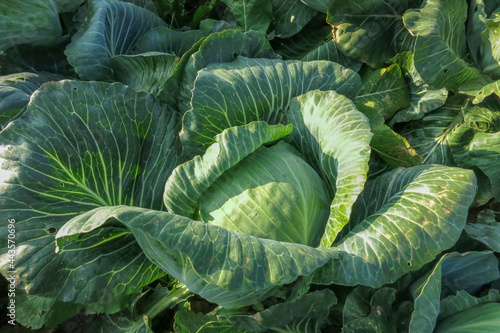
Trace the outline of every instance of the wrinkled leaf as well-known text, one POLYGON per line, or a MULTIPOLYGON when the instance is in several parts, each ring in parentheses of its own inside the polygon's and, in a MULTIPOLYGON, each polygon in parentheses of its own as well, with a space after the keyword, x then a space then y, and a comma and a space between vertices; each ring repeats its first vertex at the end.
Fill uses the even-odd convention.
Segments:
POLYGON ((89 0, 89 7, 88 18, 73 37, 65 52, 69 62, 75 69, 81 79, 86 80, 112 81, 114 77, 112 68, 110 66, 110 58, 119 55, 130 54, 138 38, 151 29, 165 24, 160 18, 149 11, 140 7, 116 0, 105 1, 101 0, 89 0))
POLYGON ((466 53, 465 22, 467 17, 467 4, 465 0, 428 0, 421 9, 412 9, 406 12, 403 16, 405 26, 417 38, 414 50, 414 61, 415 67, 423 80, 432 87, 439 89, 443 87, 447 89, 456 89, 462 84, 478 76, 480 72, 464 60, 466 53))
POLYGON ((241 57, 229 64, 212 64, 198 74, 192 94, 192 109, 185 114, 183 120, 183 130, 180 136, 184 146, 184 153, 190 157, 204 152, 208 146, 214 142, 213 138, 227 128, 247 124, 253 121, 265 121, 271 124, 279 123, 283 117, 283 111, 287 108, 291 98, 315 89, 326 90, 334 90, 338 93, 353 97, 359 88, 359 78, 354 72, 334 63, 323 61, 306 62, 273 60, 269 59, 253 59, 241 57))

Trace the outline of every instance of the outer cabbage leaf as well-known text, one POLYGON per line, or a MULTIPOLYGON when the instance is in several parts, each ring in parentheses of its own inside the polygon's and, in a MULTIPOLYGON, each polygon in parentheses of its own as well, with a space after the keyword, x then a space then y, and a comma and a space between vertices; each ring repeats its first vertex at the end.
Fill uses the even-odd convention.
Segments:
POLYGON ((267 332, 271 329, 275 330, 280 328, 290 330, 296 332, 319 332, 322 325, 326 323, 329 315, 331 307, 337 303, 337 299, 334 293, 328 289, 324 289, 305 294, 300 298, 292 301, 274 305, 263 311, 252 315, 240 315, 232 316, 228 319, 236 328, 250 332, 267 332))
POLYGON ((482 56, 480 48, 483 41, 481 34, 486 30, 485 23, 486 19, 500 6, 500 0, 472 0, 470 1, 467 25, 467 43, 472 57, 477 66, 482 56))
POLYGON ((447 291, 455 294, 456 290, 447 290, 446 284, 458 289, 466 289, 471 286, 476 286, 468 292, 474 292, 477 288, 499 277, 498 267, 498 261, 492 253, 486 252, 473 252, 466 254, 460 254, 455 252, 446 254, 442 257, 433 269, 412 285, 415 302, 415 306, 410 323, 409 332, 430 332, 434 330, 440 309, 441 295, 447 291))
MULTIPOLYGON (((46 84, 34 93, 25 113, 0 133, 0 164, 1 168, 0 189, 1 218, 16 219, 16 243, 18 251, 16 267, 20 280, 19 288, 35 295, 79 303, 108 302, 122 295, 129 294, 165 274, 160 269, 148 261, 129 233, 111 226, 92 233, 66 246, 65 251, 55 254, 54 234, 72 217, 100 206, 127 204, 156 209, 162 209, 161 197, 153 195, 162 189, 170 172, 179 162, 180 145, 177 135, 180 123, 179 116, 146 93, 138 93, 118 83, 110 84, 95 82, 62 81, 46 84)), ((2 274, 8 270, 7 245, 2 247, 2 274)), ((7 227, 1 231, 3 239, 7 239, 7 227)))
POLYGON ((41 45, 25 44, 14 46, 6 50, 0 56, 0 72, 4 75, 25 72, 37 73, 44 72, 57 73, 68 78, 77 77, 73 69, 68 62, 64 53, 64 50, 69 42, 69 38, 65 36, 48 45, 41 45))
POLYGON ((380 67, 398 52, 392 44, 397 32, 404 29, 402 19, 402 15, 408 8, 410 1, 406 0, 389 1, 377 0, 365 0, 357 1, 355 6, 350 2, 339 0, 333 0, 329 9, 327 21, 333 26, 335 39, 338 47, 345 55, 354 59, 365 63, 374 68, 380 67))
POLYGON ((426 115, 421 119, 416 121, 410 122, 398 132, 407 139, 410 144, 423 159, 422 164, 439 164, 451 166, 455 165, 451 148, 453 135, 464 122, 464 118, 462 112, 462 108, 466 105, 467 101, 461 97, 456 98, 452 98, 442 107, 426 115))
POLYGON ((500 303, 500 291, 495 289, 490 289, 487 295, 478 298, 473 296, 466 292, 462 290, 457 291, 456 295, 451 295, 447 297, 441 301, 440 312, 438 318, 438 322, 447 318, 455 314, 463 311, 478 305, 487 303, 494 302, 500 303))
POLYGON ((171 276, 187 286, 190 291, 198 294, 210 302, 216 303, 224 307, 231 308, 252 304, 269 297, 269 292, 281 285, 293 282, 300 276, 307 276, 329 259, 338 257, 334 249, 318 249, 299 244, 279 242, 272 240, 258 238, 244 234, 231 232, 223 228, 170 213, 127 206, 115 207, 102 207, 80 215, 68 222, 58 233, 57 240, 59 246, 63 246, 63 242, 78 238, 80 234, 90 232, 108 224, 115 225, 119 222, 135 235, 137 241, 148 258, 171 276))
POLYGON ((272 5, 274 24, 274 32, 278 38, 287 38, 299 32, 318 12, 302 3, 301 1, 291 0, 272 0, 272 5))
POLYGON ((218 33, 213 33, 204 40, 197 51, 191 55, 184 69, 182 77, 179 99, 179 110, 183 113, 191 109, 192 90, 199 71, 212 63, 217 63, 230 62, 237 58, 238 55, 251 58, 271 58, 269 59, 281 58, 273 50, 264 35, 254 32, 242 33, 241 31, 233 30, 228 30, 218 33))
POLYGON ((404 79, 399 65, 394 64, 386 68, 383 68, 371 71, 366 71, 361 75, 362 83, 361 87, 355 99, 356 104, 361 111, 367 108, 376 110, 386 120, 392 117, 398 111, 409 106, 410 102, 410 92, 407 84, 404 79))
POLYGON ((324 25, 321 19, 315 18, 298 33, 288 38, 277 37, 272 40, 271 44, 276 52, 282 56, 286 60, 298 60, 304 57, 309 53, 316 49, 332 38, 331 28, 324 25))
POLYGON ((190 50, 192 46, 205 37, 209 35, 208 31, 200 30, 195 30, 181 31, 173 30, 167 27, 162 26, 155 28, 150 30, 137 40, 134 52, 137 54, 149 52, 159 52, 173 54, 179 57, 190 50))
POLYGON ((476 240, 485 244, 491 249, 496 252, 500 252, 500 215, 498 219, 495 213, 491 210, 484 210, 479 213, 478 216, 477 222, 473 223, 468 223, 465 228, 466 233, 467 232, 468 236, 476 240))
MULTIPOLYGON (((152 325, 153 319, 164 311, 172 309, 180 303, 186 302, 193 294, 184 286, 176 286, 170 290, 159 283, 154 288, 149 289, 149 292, 144 292, 138 295, 135 299, 129 300, 127 306, 123 308, 120 312, 93 317, 90 323, 86 323, 85 332, 96 332, 105 333, 109 332, 144 333, 154 333, 152 325)), ((86 310, 87 315, 92 313, 86 310)))
POLYGON ((280 122, 283 117, 282 111, 287 108, 291 98, 315 89, 326 90, 334 90, 349 97, 353 97, 359 89, 360 81, 356 73, 332 62, 320 61, 307 62, 264 59, 251 59, 241 57, 231 63, 227 64, 213 64, 199 72, 192 94, 192 109, 185 114, 183 120, 183 129, 181 136, 184 152, 187 156, 194 156, 204 152, 209 145, 214 142, 214 137, 225 129, 234 126, 244 125, 254 121, 262 120, 272 124, 280 122))
POLYGON ((120 82, 132 88, 137 91, 146 91, 157 97, 163 90, 168 79, 170 79, 175 69, 180 58, 172 54, 156 52, 149 52, 136 55, 122 55, 116 56, 110 59, 110 66, 115 74, 115 79, 120 82))
POLYGON ((406 51, 397 55, 390 61, 399 65, 408 83, 410 91, 410 106, 396 113, 391 119, 389 123, 392 125, 399 122, 405 122, 422 118, 426 114, 442 106, 445 102, 449 93, 445 88, 435 89, 430 88, 429 85, 424 82, 415 67, 414 62, 414 53, 406 51))
POLYGON ((423 80, 432 87, 439 89, 443 87, 450 89, 456 89, 462 84, 478 76, 480 72, 464 60, 466 53, 465 22, 467 18, 467 4, 465 0, 428 0, 421 9, 407 11, 403 17, 406 28, 417 38, 414 49, 414 61, 415 67, 423 80))
POLYGON ((318 270, 313 282, 324 284, 356 285, 360 284, 377 288, 384 284, 393 282, 401 276, 420 267, 433 259, 439 253, 455 244, 464 227, 468 209, 474 198, 476 187, 474 173, 470 170, 433 165, 423 165, 406 169, 400 168, 389 172, 367 183, 364 190, 352 208, 351 219, 334 245, 341 256, 340 260, 332 262, 318 270))
MULTIPOLYGON (((470 154, 472 161, 489 179, 491 183, 494 195, 497 200, 500 200, 500 167, 499 169, 500 161, 500 130, 499 132, 489 133, 477 133, 470 144, 470 154)), ((496 121, 500 122, 500 118, 496 121)))
POLYGON ((110 58, 119 55, 130 54, 138 39, 140 37, 152 28, 165 25, 160 18, 148 10, 128 3, 115 0, 89 0, 89 7, 88 18, 73 37, 65 52, 69 62, 75 69, 82 80, 94 80, 109 81, 113 80, 113 71, 109 64, 110 58))
POLYGON ((500 98, 500 80, 495 81, 484 75, 481 75, 475 79, 468 82, 460 87, 459 91, 464 94, 475 97, 472 101, 473 104, 477 104, 482 102, 487 97, 494 94, 500 98))
POLYGON ((272 18, 272 13, 273 11, 271 1, 263 0, 221 0, 232 13, 237 24, 245 31, 255 30, 263 34, 265 34, 272 18))
POLYGON ((341 52, 339 51, 335 41, 334 40, 330 40, 323 44, 307 54, 300 60, 304 61, 321 60, 326 60, 338 63, 357 72, 361 67, 362 63, 353 60, 347 57, 341 52))
MULTIPOLYGON (((394 281, 399 277, 433 259, 436 254, 455 243, 462 228, 468 206, 472 200, 475 188, 472 172, 455 168, 432 166, 423 166, 404 170, 396 170, 397 176, 385 192, 394 192, 398 186, 413 181, 391 200, 384 200, 386 212, 373 215, 363 222, 335 248, 314 248, 297 244, 262 239, 239 233, 234 233, 222 228, 170 213, 127 206, 102 207, 76 217, 66 224, 58 233, 58 245, 64 249, 64 242, 73 242, 87 233, 95 232, 106 225, 117 226, 119 221, 131 232, 149 259, 200 296, 225 307, 238 307, 256 302, 268 297, 270 291, 280 285, 295 281, 300 276, 307 276, 316 271, 314 282, 328 284, 332 283, 353 285, 364 284, 376 287, 394 281), (389 219, 400 215, 398 211, 408 209, 406 198, 422 203, 423 211, 413 213, 411 221, 401 218, 392 224, 393 233, 384 232, 390 228, 389 219), (360 238, 371 242, 359 242, 358 252, 351 239, 360 238), (380 238, 394 235, 390 244, 380 238), (427 219, 433 219, 434 223, 426 223, 427 219), (372 249, 376 251, 368 257, 372 249), (381 246, 375 247, 377 241, 381 246)), ((383 188, 378 184, 374 184, 373 188, 383 188)))
POLYGON ((60 80, 64 77, 58 75, 47 73, 41 73, 37 74, 24 72, 0 77, 0 130, 8 124, 8 123, 23 113, 28 103, 33 92, 39 88, 43 83, 54 80, 60 80))
POLYGON ((14 1, 0 1, 0 14, 2 18, 0 21, 0 52, 12 46, 20 44, 48 44, 53 42, 62 35, 62 29, 60 24, 56 2, 53 0, 42 1, 36 0, 18 0, 14 1))
POLYGON ((396 297, 396 289, 385 287, 375 290, 364 287, 358 287, 347 296, 343 311, 343 332, 348 333, 355 333, 359 332, 374 333, 383 332, 392 333, 396 333, 396 326, 392 318, 392 305, 396 297))
POLYGON ((500 330, 500 323, 498 319, 500 315, 500 303, 484 303, 486 304, 481 304, 449 317, 441 322, 436 326, 435 333, 468 333, 472 332, 476 333, 487 332, 495 332, 500 330))
POLYGON ((315 90, 293 99, 289 109, 285 112, 288 122, 293 124, 294 128, 291 141, 294 146, 305 155, 306 160, 318 171, 328 186, 333 200, 330 210, 330 217, 320 244, 325 247, 330 247, 336 236, 348 222, 352 206, 361 192, 367 177, 370 148, 369 144, 371 137, 368 120, 357 110, 353 102, 344 96, 334 91, 328 91, 324 92, 315 90))

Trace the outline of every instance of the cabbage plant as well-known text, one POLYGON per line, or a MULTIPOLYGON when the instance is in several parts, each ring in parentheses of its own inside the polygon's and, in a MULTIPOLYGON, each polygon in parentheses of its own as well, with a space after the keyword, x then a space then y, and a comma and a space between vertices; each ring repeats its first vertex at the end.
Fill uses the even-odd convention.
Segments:
POLYGON ((500 99, 490 50, 497 5, 480 1, 360 1, 356 8, 341 1, 208 1, 192 12, 189 4, 142 0, 52 0, 42 3, 25 0, 12 7, 0 2, 5 18, 0 20, 0 32, 13 37, 0 39, 0 220, 13 226, 0 228, 0 271, 7 278, 15 274, 16 322, 33 329, 55 327, 74 316, 93 315, 88 331, 264 332, 276 329, 311 333, 327 329, 349 332, 450 331, 470 320, 478 327, 496 327, 493 318, 498 312, 500 274, 498 268, 499 176, 500 99), (20 19, 20 12, 30 12, 31 20, 20 19), (473 318, 484 309, 484 320, 473 318))

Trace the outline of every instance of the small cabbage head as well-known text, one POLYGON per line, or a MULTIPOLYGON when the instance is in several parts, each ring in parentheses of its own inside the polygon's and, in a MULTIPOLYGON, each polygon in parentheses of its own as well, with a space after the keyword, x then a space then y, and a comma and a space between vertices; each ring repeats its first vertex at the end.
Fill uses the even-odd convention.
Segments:
POLYGON ((326 185, 316 171, 305 161, 297 150, 283 140, 271 147, 261 147, 242 160, 235 166, 224 173, 205 191, 200 199, 200 208, 199 213, 202 220, 225 228, 232 231, 244 233, 261 238, 266 238, 286 242, 317 246, 324 231, 329 214, 331 201, 326 185))

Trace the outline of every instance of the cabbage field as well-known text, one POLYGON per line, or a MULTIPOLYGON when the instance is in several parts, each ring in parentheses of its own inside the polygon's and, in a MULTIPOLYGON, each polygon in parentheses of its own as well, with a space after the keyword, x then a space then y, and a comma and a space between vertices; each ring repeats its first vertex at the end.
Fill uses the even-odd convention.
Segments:
POLYGON ((478 333, 500 332, 500 0, 0 0, 0 252, 2 332, 177 333, 211 332, 478 333))

